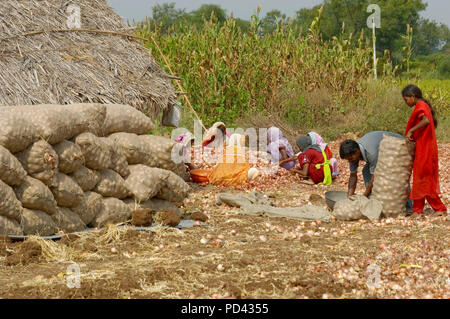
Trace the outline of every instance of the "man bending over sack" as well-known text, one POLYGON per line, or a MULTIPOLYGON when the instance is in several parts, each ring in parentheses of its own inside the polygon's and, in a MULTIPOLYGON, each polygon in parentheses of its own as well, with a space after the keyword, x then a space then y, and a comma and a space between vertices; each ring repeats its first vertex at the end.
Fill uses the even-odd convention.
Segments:
MULTIPOLYGON (((363 161, 366 163, 362 171, 366 189, 364 196, 368 197, 371 195, 374 181, 374 174, 378 159, 379 146, 384 134, 395 137, 404 138, 403 136, 395 133, 383 131, 374 131, 366 134, 360 139, 356 141, 348 139, 341 143, 340 148, 340 158, 347 160, 350 164, 350 176, 348 186, 348 196, 351 196, 355 194, 357 183, 357 170, 359 165, 359 161, 363 161)), ((412 202, 408 200, 406 207, 409 212, 412 208, 412 202)))

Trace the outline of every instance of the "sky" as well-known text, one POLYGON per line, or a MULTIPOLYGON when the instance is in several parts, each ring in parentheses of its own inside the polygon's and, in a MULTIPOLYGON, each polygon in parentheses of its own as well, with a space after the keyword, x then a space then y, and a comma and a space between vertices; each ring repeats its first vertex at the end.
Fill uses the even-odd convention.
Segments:
MULTIPOLYGON (((187 12, 197 9, 203 4, 218 4, 227 11, 228 14, 232 13, 236 17, 248 20, 255 11, 258 5, 262 5, 261 16, 265 16, 266 12, 277 9, 289 16, 294 16, 295 12, 302 8, 310 8, 322 2, 322 0, 107 0, 111 7, 126 20, 133 21, 131 20, 139 21, 143 20, 146 16, 151 16, 153 5, 174 2, 179 9, 186 9, 187 12)), ((450 0, 425 0, 428 4, 428 8, 422 12, 422 17, 450 26, 450 0)))

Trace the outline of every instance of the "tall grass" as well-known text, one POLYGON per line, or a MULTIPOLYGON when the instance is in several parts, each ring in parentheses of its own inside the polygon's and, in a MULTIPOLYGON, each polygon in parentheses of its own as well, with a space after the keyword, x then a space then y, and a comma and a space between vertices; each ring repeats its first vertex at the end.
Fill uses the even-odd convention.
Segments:
MULTIPOLYGON (((176 32, 162 33, 158 26, 148 20, 138 25, 137 34, 148 39, 153 37, 159 45, 175 73, 182 78, 182 84, 194 107, 207 126, 216 121, 225 121, 231 125, 256 114, 260 117, 279 119, 295 129, 323 128, 324 134, 332 138, 337 135, 337 131, 368 130, 380 128, 401 131, 407 122, 406 108, 399 108, 399 84, 395 77, 395 71, 387 54, 378 62, 380 78, 375 85, 372 80, 372 47, 364 38, 362 31, 357 37, 357 41, 352 41, 353 35, 336 37, 329 41, 322 41, 319 31, 321 10, 310 28, 301 33, 289 24, 280 24, 271 35, 262 36, 260 30, 260 19, 253 15, 250 32, 242 32, 231 17, 222 25, 215 24, 213 17, 199 29, 190 25, 178 25, 176 32), (386 112, 398 112, 394 116, 386 112)), ((147 45, 162 66, 164 61, 150 40, 147 45)))

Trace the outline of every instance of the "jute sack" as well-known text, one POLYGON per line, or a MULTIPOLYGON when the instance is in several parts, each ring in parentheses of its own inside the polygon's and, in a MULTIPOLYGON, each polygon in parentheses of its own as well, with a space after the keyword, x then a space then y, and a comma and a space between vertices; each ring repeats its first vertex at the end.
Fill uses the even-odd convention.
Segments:
POLYGON ((123 132, 139 134, 145 134, 149 132, 154 129, 154 125, 150 118, 141 112, 132 107, 128 105, 106 104, 106 117, 104 122, 103 129, 104 136, 119 132, 123 132))
POLYGON ((86 117, 89 121, 89 123, 86 132, 90 132, 97 136, 101 136, 104 123, 106 116, 106 106, 102 104, 94 103, 82 103, 80 104, 69 104, 68 107, 86 117))
POLYGON ((49 236, 55 234, 58 230, 58 228, 52 219, 49 215, 43 212, 36 210, 31 210, 24 208, 23 211, 23 220, 21 225, 23 229, 23 235, 30 235, 49 236))
POLYGON ((51 191, 45 184, 40 181, 29 176, 27 176, 25 182, 21 185, 15 188, 15 192, 17 199, 21 202, 23 207, 25 208, 37 210, 44 212, 50 215, 52 215, 58 211, 57 203, 51 191))
POLYGON ((169 175, 165 182, 156 196, 157 198, 177 203, 181 203, 187 196, 190 189, 189 185, 180 177, 171 171, 167 171, 169 175))
POLYGON ((58 156, 50 144, 43 140, 41 140, 34 143, 25 150, 15 155, 29 175, 43 182, 44 184, 49 185, 53 183, 56 174, 59 161, 58 156))
POLYGON ((84 194, 82 190, 71 177, 62 173, 57 173, 54 185, 50 185, 50 189, 53 194, 58 206, 65 207, 69 208, 77 206, 84 198, 84 194))
POLYGON ((172 152, 177 143, 167 138, 161 136, 149 135, 140 135, 139 137, 144 145, 146 152, 152 154, 151 160, 141 163, 153 167, 157 167, 162 169, 169 170, 175 173, 180 176, 184 176, 185 172, 186 172, 184 162, 176 163, 175 164, 172 152))
POLYGON ((125 180, 125 187, 130 191, 134 198, 138 201, 144 201, 148 200, 157 195, 163 185, 165 185, 165 181, 169 176, 169 172, 167 171, 156 168, 151 168, 145 165, 138 164, 138 165, 129 165, 130 174, 125 180))
POLYGON ((0 179, 4 182, 9 185, 14 186, 22 184, 25 180, 27 173, 15 156, 10 153, 10 151, 2 146, 0 146, 0 179))
POLYGON ((72 110, 68 106, 44 104, 42 105, 29 105, 8 107, 13 111, 22 116, 26 120, 33 124, 36 129, 37 135, 51 144, 55 144, 65 139, 69 139, 81 133, 86 131, 89 125, 89 120, 83 115, 72 110))
POLYGON ((111 165, 109 168, 115 171, 125 178, 126 177, 130 174, 130 171, 129 171, 127 159, 121 147, 115 143, 112 139, 106 138, 101 138, 101 139, 105 144, 109 146, 110 150, 111 158, 111 165))
POLYGON ((342 200, 335 203, 332 215, 336 217, 337 220, 348 221, 363 219, 365 218, 361 211, 362 207, 370 200, 364 196, 355 195, 350 199, 342 200))
POLYGON ((0 107, 0 145, 4 147, 13 153, 19 152, 25 149, 32 143, 38 139, 37 129, 32 123, 24 118, 21 113, 15 112, 10 112, 8 108, 0 107))
POLYGON ((180 216, 182 215, 181 211, 179 209, 176 205, 171 202, 155 198, 153 198, 153 199, 142 202, 137 202, 136 200, 132 199, 125 199, 124 201, 131 209, 133 211, 141 209, 150 209, 154 212, 167 211, 172 211, 176 213, 180 216))
POLYGON ((67 233, 76 232, 81 231, 86 229, 86 225, 76 213, 67 208, 60 207, 57 213, 51 216, 59 231, 63 231, 67 233))
POLYGON ((390 216, 395 217, 404 212, 408 196, 408 192, 409 182, 412 170, 412 166, 413 162, 405 139, 384 135, 383 139, 380 144, 377 166, 374 175, 373 198, 378 200, 382 203, 384 216, 390 216))
POLYGON ((94 170, 89 169, 84 166, 82 166, 82 167, 70 175, 68 176, 72 177, 75 182, 80 186, 84 193, 85 192, 90 191, 97 185, 100 180, 101 176, 99 172, 94 170))
POLYGON ((68 174, 72 173, 81 168, 84 164, 84 157, 82 152, 79 146, 67 140, 63 140, 63 141, 59 143, 54 145, 53 147, 58 156, 59 161, 58 170, 63 173, 68 174))
POLYGON ((0 216, 0 235, 13 235, 20 236, 24 234, 20 225, 16 220, 8 218, 4 216, 0 216))
POLYGON ((125 222, 130 219, 131 219, 131 215, 132 211, 130 207, 122 201, 116 198, 109 197, 111 198, 104 198, 102 201, 102 208, 100 212, 96 217, 91 224, 94 227, 102 227, 108 224, 113 224, 125 222))
POLYGON ((91 222, 97 217, 100 212, 102 208, 103 202, 102 203, 103 198, 100 194, 93 192, 84 192, 84 200, 77 206, 70 209, 77 214, 86 225, 90 225, 91 222))
POLYGON ((141 140, 138 135, 130 133, 113 133, 108 138, 112 140, 119 146, 120 146, 127 160, 128 164, 148 164, 153 162, 154 160, 152 155, 141 140))
POLYGON ((12 188, 0 180, 0 216, 4 216, 15 220, 19 222, 21 221, 22 209, 23 211, 22 205, 18 199, 17 199, 15 194, 12 188))
POLYGON ((120 199, 125 198, 129 196, 130 192, 126 186, 123 178, 119 174, 114 171, 110 169, 104 169, 100 171, 100 180, 93 190, 93 191, 102 195, 106 197, 114 197, 120 199))
POLYGON ((75 143, 79 146, 84 156, 85 160, 85 166, 91 169, 98 170, 108 168, 112 165, 110 148, 98 137, 91 133, 82 133, 74 139, 75 143))

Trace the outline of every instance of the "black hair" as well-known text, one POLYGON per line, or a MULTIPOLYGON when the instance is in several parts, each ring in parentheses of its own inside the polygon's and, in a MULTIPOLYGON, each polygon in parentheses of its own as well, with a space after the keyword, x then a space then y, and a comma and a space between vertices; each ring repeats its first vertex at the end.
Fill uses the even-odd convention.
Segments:
POLYGON ((221 125, 219 127, 218 125, 218 129, 223 133, 221 134, 224 134, 226 133, 226 129, 225 125, 221 125))
POLYGON ((405 87, 402 91, 402 96, 406 97, 410 97, 413 96, 420 100, 424 101, 430 108, 432 115, 434 123, 435 128, 437 128, 438 124, 438 122, 436 114, 430 102, 423 98, 423 96, 422 92, 418 86, 411 84, 405 87))
POLYGON ((354 154, 358 149, 359 151, 359 146, 357 142, 353 140, 349 139, 348 139, 341 143, 340 148, 340 155, 341 159, 344 159, 349 156, 354 154))

